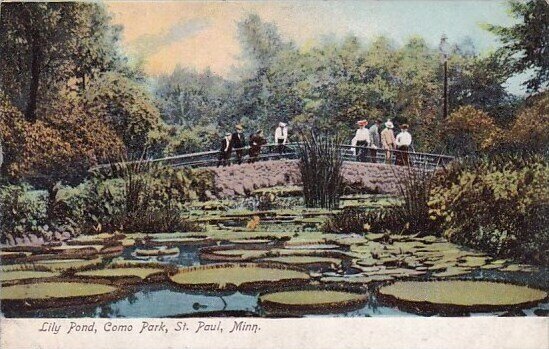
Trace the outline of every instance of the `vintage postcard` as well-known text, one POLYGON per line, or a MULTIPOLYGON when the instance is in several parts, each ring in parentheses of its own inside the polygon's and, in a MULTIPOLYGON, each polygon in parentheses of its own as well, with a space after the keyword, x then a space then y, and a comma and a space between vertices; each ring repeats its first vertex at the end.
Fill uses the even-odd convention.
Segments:
POLYGON ((549 3, 545 0, 431 1, 102 1, 62 2, 0 1, 0 346, 9 348, 547 348, 549 319, 549 3))

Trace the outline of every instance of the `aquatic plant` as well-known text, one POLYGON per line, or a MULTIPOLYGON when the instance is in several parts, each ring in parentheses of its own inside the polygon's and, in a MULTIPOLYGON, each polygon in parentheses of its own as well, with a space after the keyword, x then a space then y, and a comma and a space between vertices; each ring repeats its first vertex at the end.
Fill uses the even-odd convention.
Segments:
POLYGON ((366 295, 348 292, 332 290, 298 290, 294 291, 277 292, 262 294, 259 299, 261 305, 269 314, 294 315, 298 315, 316 313, 322 313, 326 314, 347 311, 358 308, 365 304, 368 298, 366 295))
POLYGON ((547 298, 547 292, 522 286, 497 282, 462 280, 453 280, 451 281, 403 281, 382 287, 378 290, 377 299, 384 303, 397 306, 402 309, 427 313, 460 314, 470 312, 481 312, 527 308, 536 304, 547 298))
POLYGON ((303 284, 308 282, 310 277, 307 273, 297 269, 270 264, 250 264, 217 264, 188 268, 183 268, 176 274, 170 277, 172 282, 185 289, 214 290, 222 289, 229 290, 255 290, 263 288, 269 288, 303 284))
POLYGON ((123 296, 128 292, 121 289, 107 285, 94 283, 74 282, 60 282, 42 282, 29 284, 15 285, 3 287, 0 296, 3 308, 24 310, 25 309, 48 308, 54 308, 86 304, 90 305, 116 299, 123 296))
POLYGON ((341 196, 343 187, 343 179, 341 171, 343 160, 338 146, 341 142, 338 136, 333 137, 326 135, 320 137, 311 132, 309 135, 303 135, 299 150, 299 154, 300 160, 299 165, 303 186, 303 194, 306 207, 318 207, 330 209, 337 208, 339 204, 339 197, 341 196))

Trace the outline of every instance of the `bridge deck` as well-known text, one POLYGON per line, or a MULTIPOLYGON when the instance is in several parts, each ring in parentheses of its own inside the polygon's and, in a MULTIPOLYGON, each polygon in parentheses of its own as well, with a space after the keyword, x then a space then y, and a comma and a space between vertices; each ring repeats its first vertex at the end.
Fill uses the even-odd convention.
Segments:
MULTIPOLYGON (((404 152, 397 150, 386 150, 377 148, 365 147, 361 147, 342 144, 338 146, 343 160, 351 162, 367 162, 388 163, 395 164, 396 157, 404 152), (359 158, 355 154, 355 149, 357 153, 364 151, 365 155, 359 158), (390 161, 387 161, 387 152, 390 157, 390 161)), ((216 150, 185 154, 175 156, 144 160, 148 163, 159 163, 177 168, 186 167, 201 167, 216 166, 218 163, 220 152, 216 150)), ((257 161, 289 159, 299 159, 299 143, 290 143, 283 146, 282 153, 278 144, 268 144, 263 146, 259 155, 257 161)), ((432 169, 443 166, 454 160, 454 157, 446 155, 415 152, 408 152, 409 165, 413 167, 418 167, 432 169)), ((248 162, 249 158, 248 153, 249 147, 244 147, 244 153, 243 162, 248 162)), ((92 170, 107 168, 112 164, 104 164, 93 167, 92 170)), ((236 152, 233 150, 230 163, 237 163, 236 152)))

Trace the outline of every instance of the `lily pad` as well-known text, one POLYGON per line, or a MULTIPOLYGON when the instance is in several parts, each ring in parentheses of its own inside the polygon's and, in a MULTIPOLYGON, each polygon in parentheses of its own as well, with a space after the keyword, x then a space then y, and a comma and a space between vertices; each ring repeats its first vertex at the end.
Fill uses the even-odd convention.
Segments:
POLYGON ((0 280, 2 283, 11 282, 17 282, 23 280, 50 278, 51 277, 59 276, 59 273, 49 272, 44 271, 22 270, 17 271, 9 271, 0 273, 0 280))
POLYGON ((217 261, 232 261, 237 262, 244 261, 248 261, 266 256, 269 251, 268 250, 246 249, 230 249, 223 247, 217 247, 205 248, 200 251, 200 258, 204 260, 217 261))
POLYGON ((112 286, 101 284, 74 282, 43 282, 39 283, 16 285, 3 287, 0 295, 3 305, 12 308, 25 309, 58 307, 62 307, 74 305, 89 305, 118 298, 125 293, 117 288, 112 286))
POLYGON ((136 249, 134 252, 136 256, 148 257, 159 256, 163 256, 176 255, 180 253, 180 252, 179 248, 175 247, 174 248, 170 248, 148 249, 136 249))
POLYGON ((178 273, 170 277, 171 281, 184 288, 189 289, 209 290, 228 289, 239 290, 267 288, 281 286, 299 285, 308 282, 310 276, 306 273, 302 271, 279 267, 270 265, 248 264, 215 264, 205 266, 186 268, 180 269, 178 273))
POLYGON ((448 314, 457 314, 465 312, 483 312, 525 308, 535 305, 547 298, 547 292, 523 286, 495 282, 481 281, 470 281, 456 280, 454 281, 432 281, 428 282, 412 281, 404 281, 381 287, 378 292, 378 300, 398 307, 407 310, 425 312, 438 312, 448 314))
POLYGON ((35 265, 44 267, 51 271, 61 271, 71 269, 79 270, 90 267, 99 265, 103 262, 101 258, 94 259, 60 259, 44 260, 36 262, 35 265))
POLYGON ((307 266, 328 266, 337 265, 341 264, 341 260, 336 258, 325 257, 311 256, 283 256, 279 257, 266 258, 263 261, 280 263, 285 264, 307 266))
POLYGON ((298 291, 289 291, 270 293, 261 295, 259 299, 261 305, 268 313, 295 314, 326 313, 334 313, 347 311, 360 308, 367 300, 367 296, 360 294, 348 292, 327 290, 300 290, 298 291))
POLYGON ((156 274, 160 274, 164 273, 164 269, 162 269, 131 267, 125 268, 112 268, 96 270, 93 270, 76 273, 76 276, 104 278, 116 278, 135 277, 139 278, 143 280, 151 276, 156 274))
POLYGON ((357 275, 339 276, 331 276, 323 277, 319 280, 324 283, 333 283, 356 284, 368 284, 374 282, 390 281, 395 279, 391 275, 374 275, 366 276, 368 275, 355 274, 357 275))
POLYGON ((447 267, 446 270, 439 272, 433 274, 433 276, 438 277, 449 277, 462 275, 469 274, 471 270, 472 269, 467 268, 455 267, 447 267))

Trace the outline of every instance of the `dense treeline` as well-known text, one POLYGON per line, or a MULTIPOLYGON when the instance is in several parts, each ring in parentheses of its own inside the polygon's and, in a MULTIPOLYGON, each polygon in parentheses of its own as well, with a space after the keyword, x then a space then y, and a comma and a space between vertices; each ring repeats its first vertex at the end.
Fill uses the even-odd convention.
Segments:
POLYGON ((382 36, 365 43, 352 35, 342 39, 325 39, 317 43, 299 46, 280 35, 275 24, 264 22, 254 13, 239 21, 237 34, 242 46, 243 62, 235 73, 239 79, 227 80, 208 71, 198 72, 178 66, 171 74, 157 77, 146 77, 140 69, 129 64, 120 44, 121 27, 113 25, 105 7, 95 3, 8 3, 3 5, 0 26, 0 46, 5 54, 0 55, 1 132, 5 157, 1 172, 12 179, 27 178, 45 186, 60 180, 78 182, 89 166, 123 157, 159 156, 216 148, 221 134, 241 122, 249 131, 262 128, 270 135, 279 121, 289 122, 292 138, 305 128, 342 135, 350 140, 355 121, 360 118, 393 120, 410 124, 416 150, 468 155, 488 148, 485 144, 508 143, 506 139, 489 130, 510 130, 518 110, 533 103, 510 95, 502 85, 513 74, 530 69, 532 78, 526 83, 532 92, 542 92, 547 85, 547 60, 544 54, 547 28, 547 7, 537 0, 526 3, 511 3, 512 14, 525 20, 509 29, 495 26, 487 28, 501 37, 504 46, 493 54, 477 52, 471 40, 453 44, 448 53, 450 119, 442 119, 443 73, 439 49, 428 45, 422 37, 412 37, 400 46, 382 36), (63 163, 76 164, 71 171, 65 171, 63 163), (517 59, 519 51, 526 52, 522 60, 517 59))

